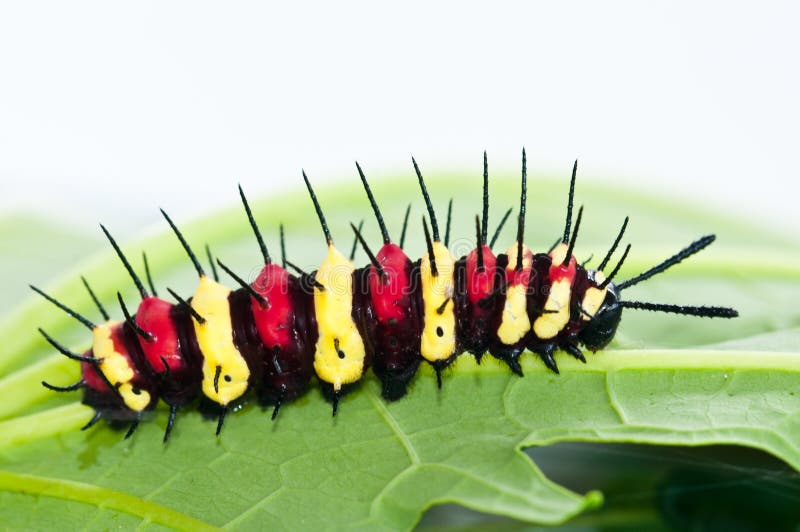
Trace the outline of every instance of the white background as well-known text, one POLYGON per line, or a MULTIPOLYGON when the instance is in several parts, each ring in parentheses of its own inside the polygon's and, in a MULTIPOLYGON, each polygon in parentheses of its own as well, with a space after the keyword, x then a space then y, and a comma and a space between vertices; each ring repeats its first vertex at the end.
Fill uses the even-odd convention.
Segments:
POLYGON ((482 149, 487 148, 493 168, 517 169, 521 146, 527 147, 532 168, 567 176, 573 158, 580 157, 582 178, 628 182, 738 210, 742 216, 793 231, 797 224, 798 164, 800 12, 792 3, 594 3, 429 3, 297 4, 173 2, 4 2, 0 14, 0 212, 33 211, 95 233, 97 220, 112 216, 119 233, 158 221, 158 204, 182 218, 236 202, 235 183, 242 182, 252 196, 299 184, 301 166, 317 181, 355 177, 352 161, 357 158, 370 170, 409 172, 413 153, 432 175, 436 169, 479 169, 482 149))

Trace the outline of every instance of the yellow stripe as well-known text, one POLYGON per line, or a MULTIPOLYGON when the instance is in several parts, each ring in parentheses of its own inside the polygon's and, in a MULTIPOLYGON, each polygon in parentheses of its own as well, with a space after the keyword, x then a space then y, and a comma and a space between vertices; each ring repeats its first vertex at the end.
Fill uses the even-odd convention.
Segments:
MULTIPOLYGON (((516 283, 508 288, 501 317, 501 322, 497 332, 499 338, 504 345, 512 345, 521 340, 529 331, 531 327, 530 319, 527 312, 527 287, 516 283)), ((507 271, 511 271, 516 267, 518 245, 516 241, 507 251, 508 265, 507 271)), ((522 249, 523 260, 522 269, 529 269, 533 266, 529 248, 523 244, 522 249)))
MULTIPOLYGON (((587 321, 591 319, 590 316, 594 316, 600 308, 605 299, 608 287, 601 289, 594 287, 589 287, 585 293, 581 304, 584 312, 581 312, 581 319, 587 321)), ((605 281, 605 276, 602 271, 595 271, 594 282, 599 285, 605 281)))
POLYGON ((510 287, 507 292, 501 318, 501 322, 497 332, 498 337, 503 344, 512 345, 516 343, 524 337, 531 328, 531 324, 527 312, 526 287, 518 284, 510 287))
POLYGON ((203 275, 190 305, 206 320, 204 324, 193 320, 198 345, 203 356, 203 371, 202 389, 205 396, 217 403, 224 406, 242 396, 247 390, 250 371, 244 358, 236 348, 233 342, 233 333, 228 298, 230 290, 224 286, 208 278, 203 275))
MULTIPOLYGON (((570 320, 570 311, 569 306, 573 279, 564 278, 551 284, 550 292, 544 306, 544 310, 549 312, 543 314, 534 321, 533 328, 534 332, 538 338, 544 340, 554 338, 570 320)), ((550 253, 552 264, 555 265, 563 263, 567 257, 568 245, 562 242, 550 253)))
POLYGON ((116 350, 112 337, 112 329, 120 322, 108 322, 97 326, 93 330, 93 352, 95 357, 101 359, 98 369, 117 390, 128 408, 137 412, 144 410, 149 404, 151 399, 149 393, 143 390, 135 389, 139 393, 134 393, 134 387, 129 383, 135 376, 135 370, 131 366, 128 358, 116 350))
POLYGON ((533 326, 534 332, 538 338, 543 340, 550 339, 556 336, 563 327, 569 322, 570 314, 569 304, 571 295, 571 281, 565 278, 556 282, 551 285, 550 293, 544 307, 544 311, 552 311, 544 313, 535 320, 533 326))
POLYGON ((421 284, 424 307, 424 324, 421 340, 421 354, 427 361, 432 362, 449 359, 456 351, 456 343, 454 305, 452 300, 454 292, 454 266, 455 260, 447 248, 441 242, 433 242, 433 253, 438 275, 433 277, 430 266, 430 259, 427 253, 421 260, 421 284), (442 306, 448 299, 449 301, 442 310, 442 306))
POLYGON ((319 333, 314 360, 314 369, 321 380, 331 384, 337 392, 343 385, 358 381, 364 373, 365 351, 363 341, 352 318, 352 307, 353 293, 352 274, 356 267, 336 249, 329 244, 327 256, 315 275, 316 280, 323 285, 324 290, 314 289, 315 314, 319 333))

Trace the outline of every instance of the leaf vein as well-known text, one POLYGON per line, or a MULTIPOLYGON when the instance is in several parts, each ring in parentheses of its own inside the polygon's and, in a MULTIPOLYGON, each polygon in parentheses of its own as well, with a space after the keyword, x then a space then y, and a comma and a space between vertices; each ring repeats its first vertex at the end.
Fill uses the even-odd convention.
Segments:
POLYGON ((156 523, 183 530, 218 530, 218 528, 190 516, 152 502, 122 492, 85 483, 63 479, 0 471, 0 490, 15 492, 36 496, 44 496, 73 501, 122 512, 156 523))
POLYGON ((368 389, 366 393, 378 413, 394 433, 404 448, 410 460, 412 465, 419 465, 421 461, 413 445, 394 417, 389 411, 385 404, 376 396, 372 389, 368 389))

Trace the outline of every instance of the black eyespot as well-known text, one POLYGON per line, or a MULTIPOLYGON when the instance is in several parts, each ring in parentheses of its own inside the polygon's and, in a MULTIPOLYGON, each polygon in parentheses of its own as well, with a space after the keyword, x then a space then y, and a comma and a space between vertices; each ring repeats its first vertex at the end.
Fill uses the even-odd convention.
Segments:
POLYGON ((141 390, 139 388, 135 387, 132 388, 132 393, 135 395, 139 395, 141 394, 141 390))
POLYGON ((444 332, 441 326, 439 326, 436 328, 436 332, 437 336, 442 337, 444 336, 444 332))
POLYGON ((229 375, 224 375, 224 377, 223 377, 226 382, 230 382, 232 381, 232 377, 229 375))
POLYGON ((392 348, 396 348, 398 344, 398 341, 396 337, 394 336, 389 336, 388 339, 389 346, 392 348))
POLYGON ((336 351, 338 356, 341 360, 345 358, 345 353, 340 348, 340 343, 338 338, 334 338, 334 347, 336 351))

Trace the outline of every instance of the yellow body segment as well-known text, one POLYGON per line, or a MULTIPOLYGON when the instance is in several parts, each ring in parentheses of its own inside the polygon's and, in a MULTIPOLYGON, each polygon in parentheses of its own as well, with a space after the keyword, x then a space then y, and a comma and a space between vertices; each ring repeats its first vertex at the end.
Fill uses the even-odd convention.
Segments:
POLYGON ((566 257, 566 254, 568 250, 568 245, 562 242, 561 242, 550 252, 550 256, 553 264, 562 263, 566 257))
MULTIPOLYGON (((501 342, 507 345, 515 344, 529 332, 531 325, 527 310, 527 287, 520 284, 510 285, 507 291, 500 323, 497 334, 501 342)), ((518 245, 516 241, 507 251, 509 270, 513 270, 517 260, 518 245)), ((532 255, 528 247, 523 244, 522 249, 523 256, 522 269, 530 269, 532 265, 532 255)))
POLYGON ((314 369, 321 380, 331 384, 336 392, 344 385, 358 381, 364 373, 366 352, 362 338, 352 318, 352 307, 353 293, 352 274, 355 269, 354 265, 335 248, 329 244, 327 256, 315 274, 315 278, 325 289, 314 288, 314 303, 319 336, 316 345, 314 359, 314 369))
MULTIPOLYGON (((588 321, 597 313, 605 299, 607 291, 607 288, 600 289, 600 288, 591 287, 586 290, 581 305, 582 305, 581 320, 588 321)), ((595 271, 594 280, 598 285, 601 284, 605 281, 605 277, 602 271, 595 271)))
POLYGON ((420 351, 424 359, 430 362, 445 360, 451 357, 456 351, 456 326, 453 299, 454 291, 454 273, 455 259, 446 247, 441 242, 435 241, 432 246, 437 275, 432 274, 429 254, 424 255, 421 260, 421 286, 424 308, 424 325, 421 337, 421 346, 420 351))
POLYGON ((112 337, 112 329, 120 322, 108 322, 108 323, 96 326, 93 330, 93 352, 95 357, 101 360, 98 369, 118 392, 129 409, 139 412, 144 410, 150 403, 151 398, 149 393, 133 386, 130 382, 135 377, 135 370, 131 366, 128 358, 116 350, 112 337))
MULTIPOLYGON (((534 321, 533 328, 534 332, 538 338, 544 340, 554 338, 569 321, 570 317, 569 305, 571 296, 572 280, 568 279, 561 279, 551 285, 550 292, 544 306, 545 312, 534 321)), ((568 251, 568 245, 562 242, 556 246, 550 254, 553 265, 563 263, 568 251)))
POLYGON ((526 287, 519 285, 513 285, 507 291, 506 297, 501 319, 501 322, 497 332, 498 337, 503 344, 510 345, 515 344, 525 336, 531 327, 530 319, 527 313, 526 287))
POLYGON ((544 308, 545 312, 534 321, 533 328, 534 332, 538 338, 543 340, 550 339, 556 336, 569 321, 570 317, 570 311, 569 306, 571 294, 571 281, 567 279, 563 279, 556 282, 551 285, 550 293, 546 301, 544 308))
MULTIPOLYGON (((517 257, 518 245, 516 242, 511 246, 510 246, 506 252, 508 259, 508 265, 507 270, 514 270, 516 265, 517 257)), ((522 270, 528 269, 532 268, 532 252, 523 242, 522 249, 523 258, 522 265, 522 270)))
POLYGON ((194 328, 200 350, 203 356, 202 378, 202 390, 205 396, 224 407, 247 392, 250 371, 244 358, 233 343, 233 334, 228 297, 231 291, 224 286, 202 275, 198 287, 190 304, 205 321, 203 324, 193 319, 194 328))

